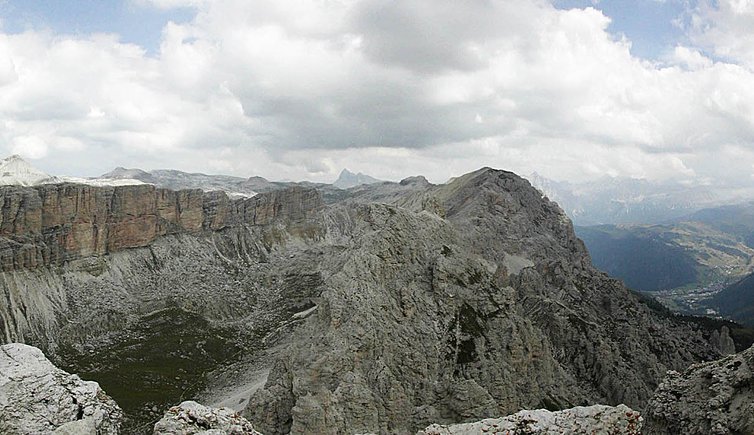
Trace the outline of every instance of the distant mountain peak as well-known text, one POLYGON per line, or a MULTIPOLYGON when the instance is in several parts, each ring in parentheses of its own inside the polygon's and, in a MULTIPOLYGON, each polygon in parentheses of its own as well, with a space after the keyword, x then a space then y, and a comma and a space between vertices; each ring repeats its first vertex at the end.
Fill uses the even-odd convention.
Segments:
POLYGON ((333 184, 333 186, 343 189, 354 187, 359 185, 379 183, 383 181, 360 172, 358 173, 354 173, 344 168, 341 172, 337 180, 333 184))
POLYGON ((0 161, 0 185, 8 185, 31 186, 41 184, 60 182, 57 178, 46 173, 34 167, 19 155, 15 154, 0 161))
POLYGON ((134 179, 149 178, 150 174, 142 169, 134 168, 127 168, 119 166, 113 170, 107 173, 100 176, 99 178, 116 179, 134 179))

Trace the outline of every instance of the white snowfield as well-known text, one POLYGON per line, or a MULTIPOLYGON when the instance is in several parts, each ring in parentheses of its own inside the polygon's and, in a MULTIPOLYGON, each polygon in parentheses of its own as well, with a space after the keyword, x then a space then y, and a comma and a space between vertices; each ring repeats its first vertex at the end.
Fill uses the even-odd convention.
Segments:
POLYGON ((61 182, 58 178, 49 175, 31 165, 18 155, 13 155, 0 161, 0 185, 34 186, 35 185, 61 182))
POLYGON ((154 171, 154 175, 138 169, 129 169, 119 168, 100 177, 90 178, 67 176, 52 176, 36 168, 19 156, 13 155, 0 161, 0 186, 35 186, 47 184, 68 183, 81 184, 100 187, 109 186, 152 185, 173 190, 190 189, 200 189, 206 192, 213 191, 223 191, 233 200, 253 197, 258 193, 241 184, 247 181, 243 178, 224 176, 216 176, 200 174, 191 174, 170 170, 154 171), (145 176, 143 180, 136 177, 145 176))
POLYGON ((86 178, 63 176, 59 177, 50 175, 34 167, 18 155, 13 155, 0 161, 0 185, 31 186, 35 186, 44 184, 67 183, 83 184, 95 186, 111 186, 140 185, 145 183, 139 180, 133 179, 86 178))
POLYGON ((60 178, 60 182, 64 182, 89 185, 94 186, 115 186, 138 185, 148 184, 139 180, 133 179, 120 179, 98 178, 85 178, 64 176, 60 178))

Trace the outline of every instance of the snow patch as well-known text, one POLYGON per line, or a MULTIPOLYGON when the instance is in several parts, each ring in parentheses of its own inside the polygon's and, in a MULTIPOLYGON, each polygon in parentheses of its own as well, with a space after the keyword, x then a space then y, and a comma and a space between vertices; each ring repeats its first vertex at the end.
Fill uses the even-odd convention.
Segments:
POLYGON ((291 317, 294 319, 302 319, 307 317, 317 309, 319 307, 316 305, 306 310, 296 313, 291 317))
POLYGON ((85 178, 64 176, 60 178, 61 181, 70 183, 81 184, 100 187, 105 186, 117 186, 140 185, 148 184, 139 180, 133 179, 122 179, 100 178, 85 178))
POLYGON ((0 185, 33 186, 42 184, 57 183, 61 181, 58 178, 50 175, 32 166, 21 157, 17 155, 13 155, 0 161, 0 185))

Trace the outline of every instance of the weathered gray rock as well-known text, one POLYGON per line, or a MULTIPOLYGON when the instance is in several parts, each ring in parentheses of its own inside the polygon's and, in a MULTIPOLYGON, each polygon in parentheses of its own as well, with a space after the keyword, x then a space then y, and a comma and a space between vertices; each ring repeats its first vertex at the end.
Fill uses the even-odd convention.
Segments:
POLYGON ((96 382, 82 381, 78 376, 69 374, 55 367, 39 349, 19 343, 0 346, 0 434, 25 434, 34 435, 47 433, 64 434, 84 434, 103 435, 118 434, 122 413, 117 404, 102 391, 96 382))
POLYGON ((255 392, 245 413, 264 433, 413 433, 429 424, 475 420, 512 413, 520 409, 562 409, 585 403, 621 404, 642 408, 669 367, 681 369, 696 361, 717 358, 721 354, 698 328, 652 311, 620 283, 593 269, 586 251, 563 212, 522 179, 508 172, 482 169, 441 186, 383 185, 353 190, 353 196, 323 210, 324 244, 338 248, 319 258, 317 268, 323 279, 317 308, 290 337, 290 343, 270 372, 265 389, 255 392))
POLYGON ((642 420, 640 414, 624 405, 619 405, 615 407, 600 405, 584 407, 576 407, 556 412, 544 410, 525 410, 502 418, 492 419, 486 419, 478 422, 452 425, 431 425, 416 435, 477 435, 481 434, 500 435, 516 435, 539 434, 543 435, 584 434, 637 435, 641 434, 642 420))
POLYGON ((730 329, 726 326, 722 326, 720 332, 714 331, 711 335, 710 340, 713 345, 719 350, 721 354, 726 355, 735 353, 736 351, 735 343, 733 339, 730 335, 730 329))
POLYGON ((193 401, 187 401, 169 409, 161 420, 154 426, 154 435, 262 435, 253 429, 252 424, 232 410, 227 408, 213 408, 205 406, 193 401))
POLYGON ((646 419, 645 434, 652 435, 676 434, 680 433, 692 435, 699 434, 754 434, 754 346, 746 351, 723 358, 717 361, 693 365, 682 373, 671 371, 656 391, 644 413, 646 419))

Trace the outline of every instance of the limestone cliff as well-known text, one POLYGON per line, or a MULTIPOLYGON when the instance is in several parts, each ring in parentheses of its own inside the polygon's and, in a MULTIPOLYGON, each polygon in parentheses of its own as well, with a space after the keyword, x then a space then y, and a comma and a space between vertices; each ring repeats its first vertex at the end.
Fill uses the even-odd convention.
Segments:
POLYGON ((0 267, 5 271, 36 268, 40 266, 57 265, 79 258, 116 252, 130 248, 147 246, 160 236, 179 233, 198 234, 204 229, 218 230, 227 226, 248 223, 256 225, 268 224, 279 217, 300 222, 322 205, 320 195, 313 189, 295 188, 258 196, 247 200, 230 201, 224 193, 216 192, 206 194, 199 190, 172 191, 147 185, 111 187, 98 187, 74 184, 50 184, 32 188, 0 187, 0 267))
MULTIPOLYGON (((148 261, 158 261, 154 248, 164 236, 187 237, 186 249, 194 248, 198 258, 216 253, 223 259, 223 250, 232 249, 231 257, 260 255, 264 244, 269 246, 286 232, 299 233, 309 238, 318 235, 317 223, 306 221, 322 207, 321 195, 314 189, 295 188, 263 194, 249 199, 232 201, 222 192, 204 193, 200 190, 172 191, 148 186, 97 187, 73 184, 51 184, 35 187, 0 187, 0 294, 4 303, 0 305, 0 336, 5 342, 28 341, 47 349, 56 345, 61 322, 73 317, 80 324, 80 319, 72 305, 81 305, 84 313, 104 304, 110 312, 116 302, 120 312, 128 312, 128 304, 123 305, 123 290, 139 280, 128 263, 142 261, 143 250, 121 255, 126 249, 149 248, 148 261), (115 278, 120 291, 103 295, 98 291, 80 293, 82 281, 98 280, 100 287, 106 286, 102 281, 120 266, 120 270, 115 278), (242 230, 246 224, 253 226, 267 225, 270 231, 260 232, 245 246, 250 232, 242 230), (219 240, 211 239, 213 234, 220 234, 219 240), (212 242, 210 247, 205 242, 209 236, 212 242)), ((156 271, 153 266, 143 272, 149 282, 156 271)), ((221 311, 238 300, 229 300, 217 307, 221 311)), ((196 282, 185 296, 194 292, 200 283, 196 282)), ((141 301, 156 299, 145 294, 141 301)), ((178 255, 173 251, 167 257, 178 255)))

